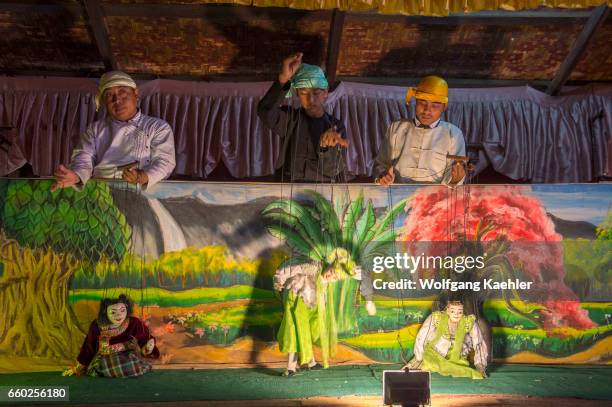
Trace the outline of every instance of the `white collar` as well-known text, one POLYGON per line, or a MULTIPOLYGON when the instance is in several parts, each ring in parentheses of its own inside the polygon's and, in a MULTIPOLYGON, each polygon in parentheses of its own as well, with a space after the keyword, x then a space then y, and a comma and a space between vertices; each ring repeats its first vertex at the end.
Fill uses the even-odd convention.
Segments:
POLYGON ((126 121, 122 121, 114 119, 110 119, 115 123, 123 125, 128 124, 138 125, 140 119, 142 115, 140 110, 138 107, 136 114, 131 118, 126 121))
MULTIPOLYGON (((441 120, 442 119, 438 119, 429 126, 430 129, 436 128, 439 124, 441 120)), ((417 127, 421 125, 421 123, 415 115, 414 122, 417 127)))

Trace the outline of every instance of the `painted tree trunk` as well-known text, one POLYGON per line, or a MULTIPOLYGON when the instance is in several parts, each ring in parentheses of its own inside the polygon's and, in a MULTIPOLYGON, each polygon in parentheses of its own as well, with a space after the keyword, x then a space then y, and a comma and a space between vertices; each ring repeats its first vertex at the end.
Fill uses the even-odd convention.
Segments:
POLYGON ((79 265, 79 261, 69 255, 55 253, 51 250, 21 248, 16 241, 6 239, 0 235, 0 260, 3 264, 3 274, 0 280, 0 351, 17 356, 73 359, 78 352, 85 333, 79 326, 78 321, 68 302, 68 281, 79 265))

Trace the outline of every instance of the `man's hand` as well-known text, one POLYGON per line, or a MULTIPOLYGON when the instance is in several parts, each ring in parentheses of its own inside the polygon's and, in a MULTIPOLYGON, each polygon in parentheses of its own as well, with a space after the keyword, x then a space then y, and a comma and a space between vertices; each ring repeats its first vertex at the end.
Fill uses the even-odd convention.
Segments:
POLYGON ((145 171, 137 169, 132 167, 130 168, 124 169, 122 175, 122 179, 132 184, 137 184, 144 185, 148 183, 148 176, 145 171))
POLYGON ((395 172, 393 167, 390 167, 387 172, 382 176, 378 178, 375 182, 380 185, 386 186, 390 185, 394 183, 395 176, 395 172))
POLYGON ((465 176, 466 175, 465 170, 461 162, 454 162, 452 166, 451 173, 451 179, 449 183, 452 185, 454 185, 460 182, 465 176))
POLYGON ((279 72, 278 80, 281 86, 283 86, 290 80, 300 67, 302 62, 303 53, 297 52, 283 60, 280 73, 279 72))
POLYGON ((59 189, 64 188, 70 187, 80 182, 80 179, 76 173, 70 169, 60 164, 54 174, 55 178, 55 181, 51 188, 51 192, 54 192, 59 189))
POLYGON ((320 147, 326 148, 327 147, 334 147, 338 145, 345 148, 348 147, 349 143, 346 139, 342 138, 341 134, 337 132, 336 126, 332 126, 334 127, 330 128, 323 133, 320 138, 320 147))

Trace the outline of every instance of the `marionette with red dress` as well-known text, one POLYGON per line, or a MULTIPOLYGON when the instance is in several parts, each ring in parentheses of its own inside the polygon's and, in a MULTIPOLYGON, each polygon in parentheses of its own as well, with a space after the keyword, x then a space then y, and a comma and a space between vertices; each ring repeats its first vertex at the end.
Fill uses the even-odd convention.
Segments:
POLYGON ((147 359, 158 358, 160 354, 155 344, 155 340, 151 335, 148 328, 139 318, 132 316, 132 303, 127 296, 121 295, 115 299, 106 298, 101 301, 98 318, 91 323, 89 330, 77 359, 76 365, 65 371, 62 375, 69 376, 75 374, 102 377, 126 377, 139 376, 151 370, 151 365, 147 359))

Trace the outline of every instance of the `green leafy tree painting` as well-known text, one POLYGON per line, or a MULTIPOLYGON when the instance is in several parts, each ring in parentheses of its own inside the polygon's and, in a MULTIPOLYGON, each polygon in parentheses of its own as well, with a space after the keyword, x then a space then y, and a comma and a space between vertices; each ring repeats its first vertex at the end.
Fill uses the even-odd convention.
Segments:
MULTIPOLYGON (((350 260, 358 264, 366 264, 367 258, 386 248, 397 238, 399 231, 393 228, 393 224, 398 215, 404 211, 407 200, 403 199, 387 210, 385 214, 377 219, 372 202, 364 200, 363 191, 353 200, 339 198, 333 204, 316 191, 304 191, 311 202, 299 202, 293 199, 282 199, 272 202, 264 209, 263 214, 269 221, 268 230, 273 236, 283 239, 291 247, 295 254, 290 260, 294 262, 315 261, 327 266, 326 261, 332 251, 338 248, 345 249, 350 255, 350 260)), ((357 326, 354 304, 359 282, 352 278, 335 283, 338 291, 334 297, 339 334, 353 331, 357 326)))
POLYGON ((0 221, 2 225, 0 236, 0 263, 2 267, 0 278, 0 351, 25 356, 72 358, 79 347, 84 334, 67 300, 70 278, 79 269, 94 270, 97 262, 101 260, 119 262, 128 251, 131 234, 131 230, 124 217, 115 206, 107 182, 89 182, 81 193, 71 188, 50 193, 51 181, 5 180, 0 188, 0 221))

